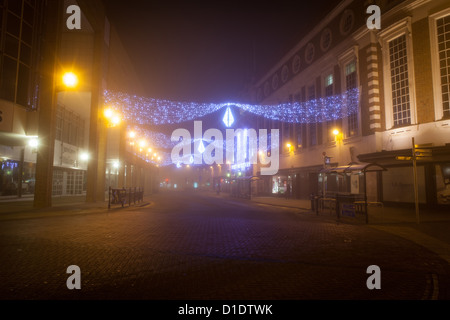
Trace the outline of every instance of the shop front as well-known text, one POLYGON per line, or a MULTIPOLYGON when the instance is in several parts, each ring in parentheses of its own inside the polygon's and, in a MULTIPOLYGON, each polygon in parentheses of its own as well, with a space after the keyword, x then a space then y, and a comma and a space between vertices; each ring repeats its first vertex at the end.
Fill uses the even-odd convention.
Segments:
MULTIPOLYGON (((402 149, 404 150, 386 151, 372 154, 368 154, 357 156, 361 160, 370 160, 375 161, 389 169, 382 173, 382 184, 381 189, 382 201, 387 204, 394 205, 413 205, 415 201, 414 196, 414 170, 413 163, 411 159, 411 149, 402 149)), ((424 159, 418 158, 416 169, 417 178, 418 200, 420 206, 430 208, 441 207, 445 208, 450 207, 450 145, 438 147, 431 147, 431 156, 424 159)))

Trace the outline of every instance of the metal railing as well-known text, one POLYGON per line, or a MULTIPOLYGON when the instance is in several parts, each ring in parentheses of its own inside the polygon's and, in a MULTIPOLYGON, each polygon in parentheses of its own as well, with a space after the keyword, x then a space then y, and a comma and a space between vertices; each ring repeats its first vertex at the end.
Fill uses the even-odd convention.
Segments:
POLYGON ((136 202, 143 202, 143 196, 144 192, 143 188, 139 187, 129 188, 115 188, 109 187, 108 200, 108 209, 110 209, 112 205, 121 205, 123 208, 127 203, 130 207, 132 204, 136 204, 136 202))

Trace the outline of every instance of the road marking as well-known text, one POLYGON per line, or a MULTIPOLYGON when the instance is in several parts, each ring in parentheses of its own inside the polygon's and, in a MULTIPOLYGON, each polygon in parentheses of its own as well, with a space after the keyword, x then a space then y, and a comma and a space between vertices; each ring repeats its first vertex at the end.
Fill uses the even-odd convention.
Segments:
POLYGON ((439 292, 438 276, 435 274, 428 275, 426 277, 426 286, 425 291, 423 295, 422 300, 438 300, 439 292))

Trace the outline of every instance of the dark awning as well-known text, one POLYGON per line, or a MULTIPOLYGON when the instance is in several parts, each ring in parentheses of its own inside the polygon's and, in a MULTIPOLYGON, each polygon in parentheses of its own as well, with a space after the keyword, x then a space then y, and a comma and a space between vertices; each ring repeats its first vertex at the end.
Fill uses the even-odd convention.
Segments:
POLYGON ((243 176, 245 177, 240 177, 234 178, 237 180, 257 180, 261 179, 260 177, 256 176, 243 176))
POLYGON ((322 173, 339 173, 337 174, 356 172, 369 172, 384 171, 388 170, 385 167, 375 163, 351 163, 347 165, 335 167, 325 168, 320 171, 322 173))

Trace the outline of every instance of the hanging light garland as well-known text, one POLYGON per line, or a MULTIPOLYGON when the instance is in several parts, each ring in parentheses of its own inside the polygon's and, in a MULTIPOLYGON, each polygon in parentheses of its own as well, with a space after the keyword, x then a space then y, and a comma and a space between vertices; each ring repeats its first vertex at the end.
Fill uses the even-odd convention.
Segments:
POLYGON ((259 105, 236 103, 205 103, 173 101, 142 97, 119 92, 105 91, 104 97, 106 105, 118 110, 123 114, 124 120, 130 123, 145 125, 151 125, 174 124, 198 119, 217 111, 225 107, 235 106, 243 110, 265 118, 290 123, 313 123, 330 121, 345 117, 358 111, 359 89, 353 89, 341 94, 322 98, 314 99, 304 102, 285 103, 273 105, 259 105))
MULTIPOLYGON (((269 119, 289 123, 316 123, 336 120, 358 112, 359 102, 359 89, 353 89, 341 94, 323 98, 314 99, 304 102, 285 103, 274 105, 259 105, 236 103, 205 103, 173 101, 142 97, 119 92, 105 91, 104 96, 104 104, 120 112, 123 116, 123 120, 129 124, 129 129, 136 132, 148 141, 152 141, 152 145, 158 149, 167 150, 172 149, 177 142, 172 141, 170 137, 160 132, 156 132, 148 129, 148 125, 174 124, 198 119, 227 107, 224 117, 227 127, 231 126, 234 120, 229 107, 234 106, 250 113, 269 119)), ((172 165, 169 152, 161 151, 161 166, 172 165)), ((202 151, 205 147, 201 140, 202 151)), ((191 139, 190 143, 195 143, 195 139, 191 139)))

